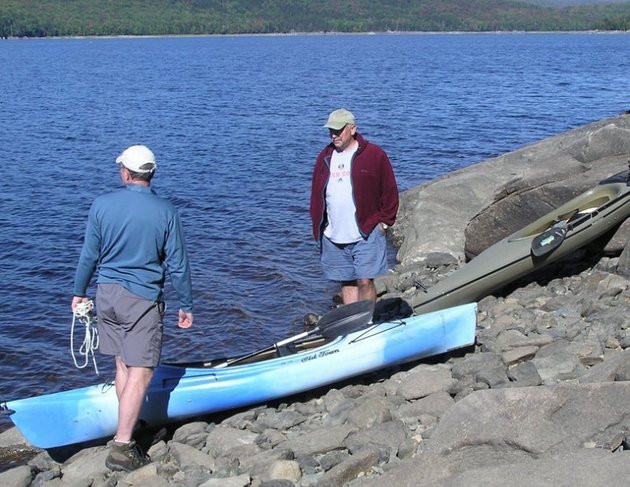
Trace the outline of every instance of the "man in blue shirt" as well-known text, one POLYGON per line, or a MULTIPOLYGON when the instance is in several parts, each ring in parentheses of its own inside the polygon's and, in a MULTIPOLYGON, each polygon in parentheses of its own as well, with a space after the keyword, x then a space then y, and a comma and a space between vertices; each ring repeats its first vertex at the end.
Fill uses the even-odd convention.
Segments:
POLYGON ((112 470, 132 471, 150 460, 136 446, 132 438, 133 429, 138 419, 148 386, 161 356, 164 306, 162 294, 165 278, 165 264, 180 302, 178 324, 179 328, 190 328, 193 322, 191 277, 181 222, 177 211, 171 203, 159 197, 149 186, 156 169, 155 156, 146 146, 134 145, 125 150, 116 160, 120 170, 120 178, 127 188, 97 197, 90 208, 84 242, 75 277, 72 310, 80 303, 87 301, 87 288, 98 265, 96 303, 101 353, 115 357, 116 372, 115 385, 119 404, 118 427, 105 465, 112 470))

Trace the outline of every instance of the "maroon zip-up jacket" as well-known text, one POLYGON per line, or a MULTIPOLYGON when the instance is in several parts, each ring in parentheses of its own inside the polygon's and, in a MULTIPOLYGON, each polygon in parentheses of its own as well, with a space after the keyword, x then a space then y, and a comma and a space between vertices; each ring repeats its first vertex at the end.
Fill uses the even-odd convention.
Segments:
MULTIPOLYGON (((399 198, 397 185, 391 164, 385 152, 378 146, 369 142, 356 132, 355 137, 359 145, 354 155, 351 168, 351 178, 353 197, 356 209, 355 217, 361 233, 365 239, 380 222, 390 226, 394 224, 399 204, 399 198)), ((332 143, 324 148, 317 157, 313 173, 310 206, 313 237, 319 242, 327 223, 325 195, 330 173, 330 162, 332 154, 335 149, 332 143)))

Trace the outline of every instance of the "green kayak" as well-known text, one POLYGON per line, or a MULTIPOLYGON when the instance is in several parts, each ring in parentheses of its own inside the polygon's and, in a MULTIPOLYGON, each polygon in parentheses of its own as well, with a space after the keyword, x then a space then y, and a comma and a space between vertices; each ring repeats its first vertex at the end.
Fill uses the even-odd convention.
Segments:
POLYGON ((587 191, 492 246, 424 292, 419 293, 408 301, 415 313, 420 314, 478 300, 509 283, 529 273, 566 256, 617 226, 630 215, 630 188, 626 182, 627 170, 601 182, 595 187, 587 191))

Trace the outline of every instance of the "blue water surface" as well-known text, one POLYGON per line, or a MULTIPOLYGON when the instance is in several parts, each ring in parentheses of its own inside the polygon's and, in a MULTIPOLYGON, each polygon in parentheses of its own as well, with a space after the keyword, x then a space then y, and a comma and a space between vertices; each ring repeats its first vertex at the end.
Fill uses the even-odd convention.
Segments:
POLYGON ((354 111, 361 132, 389 153, 401 190, 575 127, 629 110, 630 35, 626 34, 414 34, 405 35, 327 35, 11 40, 0 42, 0 401, 85 385, 112 377, 110 361, 99 356, 100 378, 90 369, 76 370, 69 353, 70 309, 73 276, 80 250, 87 212, 94 197, 120 185, 114 159, 125 147, 142 142, 153 149, 158 159, 157 192, 175 203, 182 215, 192 265, 195 302, 195 325, 190 331, 175 328, 177 303, 169 285, 164 358, 170 360, 198 360, 250 351, 301 331, 302 316, 308 311, 327 311, 337 287, 321 278, 315 243, 311 240, 308 210, 311 172, 316 153, 329 141, 323 124, 329 111, 342 106, 354 111))

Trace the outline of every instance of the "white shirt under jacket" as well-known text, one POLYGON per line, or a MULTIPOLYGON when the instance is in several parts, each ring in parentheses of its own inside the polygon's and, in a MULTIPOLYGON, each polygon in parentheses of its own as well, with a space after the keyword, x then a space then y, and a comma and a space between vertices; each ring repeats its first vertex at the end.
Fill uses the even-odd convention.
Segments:
POLYGON ((342 152, 333 151, 330 166, 330 177, 326 189, 326 208, 328 219, 328 224, 323 234, 333 242, 339 244, 347 244, 356 242, 362 239, 355 217, 356 209, 352 193, 351 170, 352 159, 356 151, 356 149, 342 152))

